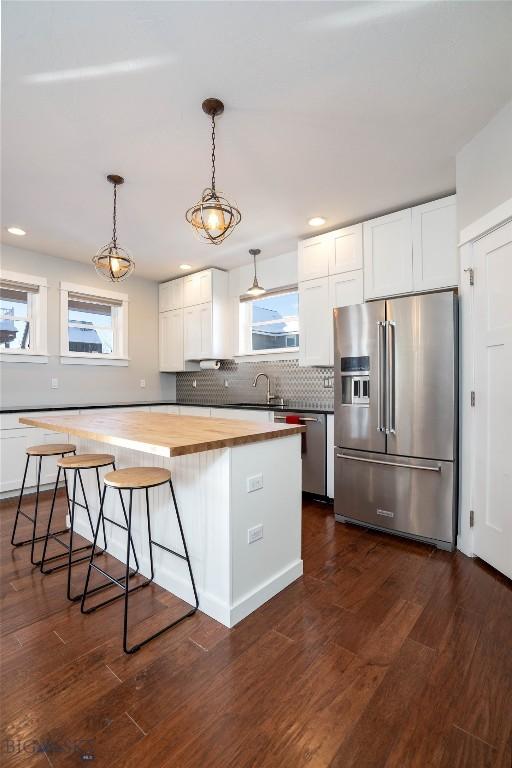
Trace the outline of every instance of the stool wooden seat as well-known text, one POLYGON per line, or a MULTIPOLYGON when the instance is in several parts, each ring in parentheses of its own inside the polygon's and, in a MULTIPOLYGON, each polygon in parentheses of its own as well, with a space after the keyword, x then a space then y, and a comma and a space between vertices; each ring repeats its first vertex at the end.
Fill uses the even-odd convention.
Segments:
POLYGON ((117 470, 107 473, 104 478, 105 485, 120 489, 133 490, 154 487, 169 482, 171 478, 171 472, 167 469, 155 467, 136 467, 117 470))
POLYGON ((56 464, 63 469, 80 469, 99 468, 110 465, 114 465, 115 461, 115 456, 108 454, 80 454, 61 458, 56 464))
POLYGON ((48 456, 63 455, 75 452, 76 450, 76 446, 68 443, 63 443, 61 444, 58 443, 54 444, 45 444, 32 446, 27 448, 26 453, 30 456, 37 456, 35 457, 48 456))
POLYGON ((134 467, 108 472, 104 477, 104 484, 100 508, 81 605, 81 613, 90 613, 119 599, 124 597, 123 650, 127 653, 134 653, 142 647, 196 612, 199 605, 199 599, 193 575, 192 568, 170 472, 166 469, 157 467, 134 467), (177 619, 133 645, 129 646, 128 641, 129 624, 128 620, 129 598, 132 593, 144 588, 153 582, 155 574, 154 569, 153 550, 154 546, 186 562, 194 596, 194 605, 177 619), (182 553, 154 540, 151 531, 149 488, 168 484, 181 539, 182 553), (129 588, 130 568, 130 552, 135 553, 131 537, 133 505, 133 493, 140 490, 144 491, 145 499, 150 576, 135 586, 129 588), (117 578, 96 564, 96 544, 101 524, 105 535, 105 520, 127 531, 125 575, 117 578), (108 486, 116 490, 123 501, 122 490, 129 491, 128 515, 125 514, 126 528, 104 514, 105 497, 108 486), (112 584, 120 588, 122 593, 89 607, 85 607, 87 597, 97 591, 112 584), (110 581, 89 590, 90 576, 94 569, 110 581))

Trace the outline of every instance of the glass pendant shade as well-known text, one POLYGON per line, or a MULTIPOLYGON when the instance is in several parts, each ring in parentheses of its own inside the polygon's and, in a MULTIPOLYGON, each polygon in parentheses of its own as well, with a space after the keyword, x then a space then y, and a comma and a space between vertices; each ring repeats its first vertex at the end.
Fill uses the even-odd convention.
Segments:
POLYGON ((134 263, 129 253, 124 249, 118 246, 114 246, 112 242, 100 249, 93 259, 94 266, 98 274, 109 279, 113 282, 117 282, 121 281, 130 275, 134 269, 134 263))

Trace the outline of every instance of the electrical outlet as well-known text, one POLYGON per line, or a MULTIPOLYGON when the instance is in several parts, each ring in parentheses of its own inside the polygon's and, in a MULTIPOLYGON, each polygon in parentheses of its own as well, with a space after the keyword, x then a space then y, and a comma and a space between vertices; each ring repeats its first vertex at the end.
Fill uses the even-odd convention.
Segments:
POLYGON ((226 389, 227 388, 229 387, 229 382, 226 378, 224 381, 224 385, 226 389))
POLYGON ((59 381, 58 378, 51 378, 51 388, 54 389, 58 389, 59 385, 59 381))
POLYGON ((195 388, 197 387, 197 381, 195 378, 192 383, 192 387, 195 388))
POLYGON ((247 478, 247 492, 250 493, 259 490, 263 488, 263 477, 261 473, 257 475, 253 476, 247 478))
POLYGON ((323 377, 323 384, 324 388, 329 388, 327 389, 333 388, 334 382, 334 378, 332 375, 328 375, 323 377))
POLYGON ((251 544, 263 538, 263 525, 261 524, 248 529, 248 544, 251 544))
POLYGON ((140 386, 141 388, 145 388, 146 386, 146 381, 145 379, 141 379, 140 382, 140 386))

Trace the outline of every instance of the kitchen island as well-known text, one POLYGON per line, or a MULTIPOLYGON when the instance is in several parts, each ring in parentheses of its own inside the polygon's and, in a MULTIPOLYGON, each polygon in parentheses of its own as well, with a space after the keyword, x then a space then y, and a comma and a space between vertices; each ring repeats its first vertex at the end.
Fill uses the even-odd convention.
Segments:
MULTIPOLYGON (((105 452, 105 444, 115 457, 117 468, 140 466, 165 467, 171 471, 199 596, 199 609, 230 628, 296 579, 302 575, 301 544, 301 426, 269 424, 240 420, 134 411, 117 413, 22 417, 20 423, 68 435, 76 445, 79 453, 105 452)), ((159 487, 150 491, 153 537, 172 549, 179 544, 179 532, 170 505, 168 487, 159 487)), ((192 604, 193 597, 184 562, 160 550, 155 553, 155 582, 192 604)), ((149 576, 149 552, 141 548, 145 535, 144 494, 134 494, 133 534, 142 574, 149 576)), ((107 523, 108 552, 122 562, 126 562, 126 533, 107 523)), ((96 517, 100 508, 94 472, 84 472, 83 477, 89 505, 96 517)), ((106 492, 106 515, 122 522, 122 512, 117 492, 106 492)), ((75 530, 87 539, 91 538, 83 511, 77 507, 75 518, 75 530)))

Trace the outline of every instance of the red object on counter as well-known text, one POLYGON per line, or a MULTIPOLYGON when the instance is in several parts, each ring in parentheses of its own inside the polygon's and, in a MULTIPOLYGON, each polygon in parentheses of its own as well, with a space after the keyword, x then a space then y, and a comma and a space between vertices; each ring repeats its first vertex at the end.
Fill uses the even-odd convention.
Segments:
POLYGON ((286 415, 285 418, 286 424, 296 424, 296 425, 300 424, 300 417, 297 415, 292 414, 290 415, 286 415))

